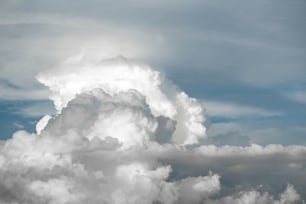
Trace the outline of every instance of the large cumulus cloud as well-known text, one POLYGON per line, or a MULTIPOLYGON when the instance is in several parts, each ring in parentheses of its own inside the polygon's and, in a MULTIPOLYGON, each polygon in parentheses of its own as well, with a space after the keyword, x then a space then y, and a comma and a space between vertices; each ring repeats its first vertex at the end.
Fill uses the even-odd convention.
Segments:
MULTIPOLYGON (((180 91, 157 72, 147 66, 131 62, 121 57, 107 60, 89 59, 84 55, 67 61, 56 69, 40 74, 38 80, 50 88, 53 93, 52 98, 58 113, 54 116, 45 116, 37 124, 37 133, 21 131, 16 132, 11 139, 1 143, 0 153, 0 203, 46 203, 50 204, 73 203, 110 203, 115 204, 138 203, 227 203, 276 203, 280 204, 300 202, 300 195, 290 183, 277 198, 272 191, 266 192, 253 188, 234 188, 230 191, 223 191, 223 181, 229 176, 236 178, 240 175, 247 177, 247 173, 259 169, 258 173, 273 169, 269 163, 273 162, 280 167, 279 174, 291 173, 298 168, 305 168, 306 147, 272 145, 265 147, 254 145, 245 147, 202 145, 200 141, 206 138, 204 110, 201 104, 195 99, 180 91)), ((251 178, 250 183, 254 183, 251 178)))
MULTIPOLYGON (((201 124, 206 121, 203 115, 203 107, 194 99, 189 97, 183 92, 176 90, 176 88, 164 79, 159 72, 153 70, 149 67, 131 62, 122 57, 107 60, 93 59, 90 56, 82 55, 77 58, 71 58, 58 69, 39 75, 38 80, 45 85, 49 87, 53 94, 51 98, 53 99, 57 110, 61 112, 62 108, 66 107, 68 102, 78 94, 98 87, 111 96, 120 92, 127 92, 132 89, 144 96, 150 110, 155 117, 159 116, 166 117, 177 122, 176 129, 171 140, 178 144, 192 144, 197 142, 197 140, 205 136, 205 127, 201 124)), ((131 99, 130 103, 133 103, 133 99, 131 99)))

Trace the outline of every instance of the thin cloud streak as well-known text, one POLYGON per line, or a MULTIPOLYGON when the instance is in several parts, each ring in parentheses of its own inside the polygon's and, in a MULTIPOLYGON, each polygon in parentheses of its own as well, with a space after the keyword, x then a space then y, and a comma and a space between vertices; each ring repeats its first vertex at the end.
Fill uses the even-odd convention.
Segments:
POLYGON ((202 102, 207 111, 207 114, 213 117, 217 116, 220 117, 236 118, 257 117, 259 116, 264 117, 279 116, 283 114, 280 112, 275 112, 256 107, 240 105, 236 104, 223 102, 219 101, 212 101, 202 100, 202 102))

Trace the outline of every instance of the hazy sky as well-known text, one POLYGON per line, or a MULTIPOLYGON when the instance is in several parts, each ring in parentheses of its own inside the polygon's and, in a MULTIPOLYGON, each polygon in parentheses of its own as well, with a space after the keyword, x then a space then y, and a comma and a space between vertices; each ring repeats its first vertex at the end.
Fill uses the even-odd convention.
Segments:
MULTIPOLYGON (((258 0, 254 1, 236 0, 231 1, 223 0, 211 1, 203 0, 185 1, 181 0, 153 1, 128 0, 124 1, 98 0, 63 0, 59 1, 45 0, 1 0, 0 6, 0 140, 8 140, 16 130, 26 130, 31 133, 35 131, 35 124, 46 114, 55 115, 56 111, 50 97, 51 93, 49 89, 57 90, 64 101, 64 94, 66 79, 72 80, 65 71, 48 72, 52 69, 59 70, 68 59, 73 61, 85 56, 84 64, 77 62, 75 67, 82 67, 93 60, 99 59, 103 60, 119 56, 140 64, 145 64, 161 72, 161 78, 167 78, 178 90, 182 90, 202 104, 205 109, 205 124, 207 138, 201 142, 205 146, 183 153, 171 148, 160 150, 158 158, 163 162, 171 164, 173 170, 177 167, 184 170, 175 172, 175 179, 196 175, 206 175, 209 170, 216 169, 216 174, 222 174, 220 168, 230 169, 222 181, 226 187, 222 189, 221 195, 248 187, 253 188, 263 185, 269 193, 279 194, 287 182, 292 183, 299 191, 306 186, 292 175, 306 179, 305 170, 304 147, 306 140, 306 1, 302 0, 258 0), (210 156, 202 156, 210 161, 191 164, 187 160, 195 152, 201 161, 198 151, 208 148, 209 143, 221 151, 209 149, 207 152, 219 151, 213 163, 210 156), (269 163, 258 169, 259 175, 265 175, 266 171, 274 171, 280 167, 279 175, 269 174, 257 180, 256 175, 249 175, 247 171, 254 171, 256 163, 269 163), (248 152, 246 154, 263 154, 269 156, 257 159, 236 155, 236 151, 248 152), (291 149, 287 145, 300 145, 297 155, 286 155, 291 149), (246 164, 236 171, 230 168, 240 159, 245 160, 246 164), (226 159, 222 151, 233 154, 223 166, 219 163, 226 159), (264 149, 259 149, 270 144, 278 144, 283 145, 264 149), (37 80, 39 73, 48 73, 42 76, 43 85, 37 80), (59 79, 60 84, 51 77, 66 76, 59 79), (276 162, 283 157, 285 166, 276 162), (277 182, 278 176, 288 179, 277 182), (241 183, 236 185, 235 181, 241 178, 241 183), (255 143, 262 146, 248 146, 255 143), (223 145, 231 145, 228 150, 223 145), (182 155, 182 159, 175 155, 182 155)), ((184 139, 175 132, 173 141, 177 142, 184 139)), ((194 181, 185 181, 175 185, 188 185, 194 181)), ((86 77, 87 71, 74 73, 76 77, 82 72, 86 77)), ((149 107, 155 117, 154 107, 149 107)), ((216 179, 212 174, 206 179, 216 179)), ((177 187, 183 192, 185 187, 177 187)), ((299 192, 305 197, 306 192, 299 192)), ((229 202, 222 200, 215 203, 229 202)), ((160 95, 149 95, 153 98, 160 95)), ((165 113, 165 117, 173 118, 165 113)), ((211 191, 219 191, 217 187, 211 191)))

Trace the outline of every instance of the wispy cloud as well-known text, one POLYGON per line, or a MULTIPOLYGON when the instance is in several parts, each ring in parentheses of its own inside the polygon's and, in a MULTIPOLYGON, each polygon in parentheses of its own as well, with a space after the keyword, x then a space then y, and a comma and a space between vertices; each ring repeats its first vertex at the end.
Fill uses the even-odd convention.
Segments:
POLYGON ((1 92, 0 96, 0 100, 41 100, 48 99, 49 95, 49 91, 41 87, 39 88, 36 87, 32 88, 12 87, 2 83, 0 82, 0 92, 1 92))
POLYGON ((284 96, 293 101, 298 102, 296 103, 306 104, 306 92, 304 91, 292 91, 294 92, 286 93, 285 92, 284 96))
POLYGON ((19 129, 25 128, 24 127, 24 126, 18 122, 14 122, 13 125, 19 129))
POLYGON ((26 105, 17 107, 16 111, 15 109, 13 113, 17 114, 21 115, 25 117, 39 117, 43 116, 47 114, 50 115, 54 115, 56 112, 51 101, 45 101, 47 100, 41 101, 38 100, 26 105))
POLYGON ((282 114, 281 112, 272 111, 257 107, 249 106, 245 105, 241 105, 233 103, 221 101, 214 101, 202 100, 202 102, 209 116, 215 117, 238 118, 267 117, 274 116, 278 116, 282 114))

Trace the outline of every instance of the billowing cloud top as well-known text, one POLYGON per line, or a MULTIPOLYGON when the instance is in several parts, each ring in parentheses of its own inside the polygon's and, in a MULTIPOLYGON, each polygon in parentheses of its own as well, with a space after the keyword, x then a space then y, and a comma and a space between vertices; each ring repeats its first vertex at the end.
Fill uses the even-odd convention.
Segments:
MULTIPOLYGON (((162 77, 159 72, 152 70, 150 67, 133 63, 122 57, 118 57, 114 59, 100 60, 102 59, 93 59, 87 56, 81 55, 81 56, 70 59, 59 68, 39 75, 38 80, 42 83, 50 88, 53 92, 52 99, 59 114, 65 106, 78 94, 95 89, 100 89, 111 98, 116 98, 116 101, 124 100, 123 104, 134 104, 145 103, 149 105, 147 112, 151 112, 154 117, 166 118, 176 122, 176 130, 171 139, 174 143, 181 144, 193 144, 205 136, 205 128, 202 124, 206 121, 203 115, 203 107, 194 99, 189 97, 183 92, 179 91, 162 77), (131 90, 138 92, 135 96, 124 96, 121 92, 131 92, 131 90), (136 99, 144 97, 139 101, 136 99)), ((102 98, 99 100, 103 101, 106 99, 102 98)), ((94 93, 86 93, 91 95, 94 93)))
POLYGON ((294 146, 284 147, 280 145, 237 147, 227 146, 221 147, 201 145, 200 141, 205 138, 204 110, 200 103, 175 87, 150 67, 131 62, 121 57, 107 60, 91 59, 85 56, 68 60, 58 68, 38 75, 38 80, 50 88, 58 114, 54 116, 45 116, 37 124, 37 134, 17 131, 11 139, 1 143, 0 160, 0 203, 21 204, 39 203, 58 204, 104 203, 119 204, 135 203, 150 204, 163 203, 167 204, 200 203, 268 203, 281 204, 302 202, 298 193, 290 183, 278 199, 269 193, 253 189, 234 189, 234 191, 222 192, 221 177, 250 174, 254 165, 260 164, 259 173, 284 165, 277 174, 291 173, 296 169, 305 168, 306 146, 294 146), (282 161, 269 165, 278 160, 282 161))

